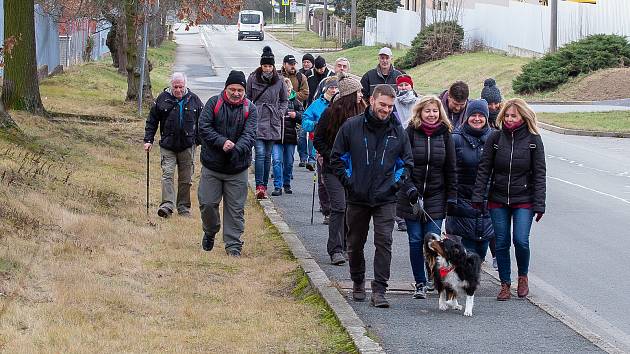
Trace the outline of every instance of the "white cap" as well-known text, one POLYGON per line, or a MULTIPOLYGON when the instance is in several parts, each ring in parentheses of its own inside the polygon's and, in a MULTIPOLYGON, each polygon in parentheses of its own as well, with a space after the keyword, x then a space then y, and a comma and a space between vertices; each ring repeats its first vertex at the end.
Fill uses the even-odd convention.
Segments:
POLYGON ((382 47, 384 48, 381 48, 378 54, 381 55, 383 54, 388 56, 391 57, 393 56, 391 49, 387 47, 382 47))

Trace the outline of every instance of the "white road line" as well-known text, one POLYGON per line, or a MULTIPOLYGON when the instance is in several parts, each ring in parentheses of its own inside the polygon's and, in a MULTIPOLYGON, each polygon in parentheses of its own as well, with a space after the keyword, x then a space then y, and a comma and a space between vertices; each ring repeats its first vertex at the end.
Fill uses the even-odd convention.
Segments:
POLYGON ((603 192, 578 184, 562 179, 555 177, 548 176, 549 179, 551 179, 559 181, 573 186, 587 190, 601 195, 609 197, 630 205, 630 200, 619 197, 603 192))

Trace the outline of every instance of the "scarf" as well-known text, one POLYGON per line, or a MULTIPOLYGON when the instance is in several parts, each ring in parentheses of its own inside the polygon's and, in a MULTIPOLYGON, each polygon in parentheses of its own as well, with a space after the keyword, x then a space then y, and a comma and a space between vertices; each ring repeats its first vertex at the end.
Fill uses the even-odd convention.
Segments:
POLYGON ((426 136, 430 137, 434 133, 435 133, 442 124, 441 120, 434 124, 430 124, 424 121, 422 121, 420 127, 420 129, 424 132, 426 136))
POLYGON ((263 72, 262 71, 261 76, 264 81, 270 82, 274 75, 273 71, 271 72, 263 72))
POLYGON ((497 128, 497 124, 496 122, 499 112, 500 111, 489 111, 488 124, 489 124, 491 128, 497 128))
POLYGON ((471 126, 466 122, 466 123, 462 125, 462 128, 463 132, 471 136, 479 138, 485 134, 489 128, 487 124, 483 127, 479 129, 474 128, 471 126))
POLYGON ((507 123, 509 122, 504 122, 503 125, 503 130, 508 133, 510 134, 520 127, 525 123, 524 120, 519 121, 521 122, 510 124, 507 123))
POLYGON ((413 90, 408 90, 406 91, 400 91, 398 95, 395 100, 395 108, 399 120, 405 129, 412 117, 412 110, 418 98, 413 90))

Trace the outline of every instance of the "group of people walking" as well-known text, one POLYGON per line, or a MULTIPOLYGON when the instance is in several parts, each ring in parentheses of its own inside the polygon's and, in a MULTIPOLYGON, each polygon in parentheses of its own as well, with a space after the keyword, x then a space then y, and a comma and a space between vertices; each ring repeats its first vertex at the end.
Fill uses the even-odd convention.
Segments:
POLYGON ((385 295, 390 274, 394 225, 408 234, 410 263, 415 283, 414 298, 425 298, 432 287, 426 275, 422 245, 424 237, 429 232, 460 236, 466 251, 476 253, 484 260, 489 247, 502 282, 497 300, 508 300, 511 295, 510 248, 514 243, 518 272, 517 296, 528 295, 529 237, 532 220, 540 221, 545 211, 545 156, 535 114, 523 100, 516 98, 504 102, 494 80, 486 79, 480 99, 469 99, 469 86, 462 81, 455 82, 439 96, 417 94, 412 77, 394 68, 390 48, 380 49, 378 66, 363 75, 360 81, 350 76, 350 62, 345 58, 338 58, 330 72, 323 57, 304 54, 300 70, 293 55, 284 56, 281 71, 276 71, 274 54, 269 46, 263 49, 259 66, 247 79, 241 71, 231 71, 222 93, 209 99, 203 108, 200 99, 187 89, 185 76, 179 72, 173 75, 171 86, 159 96, 147 120, 145 135, 145 150, 149 151, 159 124, 161 136, 163 196, 157 215, 168 218, 176 207, 180 215, 190 215, 190 173, 182 172, 193 165, 195 144, 201 145, 201 179, 198 193, 203 227, 202 248, 209 251, 220 228, 219 203, 223 199, 223 234, 226 253, 239 257, 243 246, 244 208, 247 192, 247 170, 251 163, 254 149, 255 198, 266 199, 270 172, 274 172, 272 197, 292 194, 294 156, 297 147, 300 166, 318 174, 320 208, 328 228, 327 250, 332 264, 342 265, 348 262, 353 283, 352 298, 358 302, 366 299, 364 249, 371 221, 374 226, 374 277, 370 303, 377 307, 390 307, 385 295), (175 201, 172 184, 175 163, 178 167, 179 190, 175 201))

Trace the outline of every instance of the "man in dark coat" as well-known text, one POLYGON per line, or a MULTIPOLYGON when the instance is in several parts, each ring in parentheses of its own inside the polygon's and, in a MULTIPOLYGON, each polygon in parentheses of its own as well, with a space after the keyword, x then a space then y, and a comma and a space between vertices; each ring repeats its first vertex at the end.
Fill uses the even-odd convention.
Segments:
POLYGON ((159 143, 160 147, 162 174, 162 181, 161 185, 162 193, 161 202, 157 212, 160 217, 168 218, 176 207, 179 214, 183 216, 190 216, 191 201, 190 196, 190 188, 192 184, 192 177, 194 170, 194 155, 198 121, 203 107, 202 101, 186 87, 186 76, 182 73, 173 73, 171 80, 171 85, 158 96, 150 111, 145 127, 144 150, 148 152, 152 149, 156 132, 159 126, 161 139, 159 143), (175 167, 177 167, 178 175, 178 189, 176 194, 174 188, 174 177, 175 167))
POLYGON ((244 208, 248 191, 247 180, 248 168, 251 164, 251 152, 256 139, 257 113, 256 106, 245 96, 246 80, 243 72, 232 70, 227 78, 224 90, 220 94, 210 98, 203 109, 199 122, 199 135, 202 145, 201 153, 202 171, 198 193, 204 233, 202 241, 203 250, 209 251, 213 249, 215 236, 221 227, 221 221, 219 213, 219 204, 223 198, 223 238, 226 252, 231 256, 240 257, 242 246, 241 236, 244 231, 244 208))
POLYGON ((372 92, 377 85, 384 84, 391 85, 394 89, 396 86, 396 79, 401 73, 399 70, 395 69, 392 63, 393 57, 391 49, 387 47, 382 47, 378 54, 379 58, 379 63, 376 68, 373 69, 366 72, 361 79, 361 83, 363 87, 362 93, 365 100, 369 100, 369 98, 372 94, 372 92))

